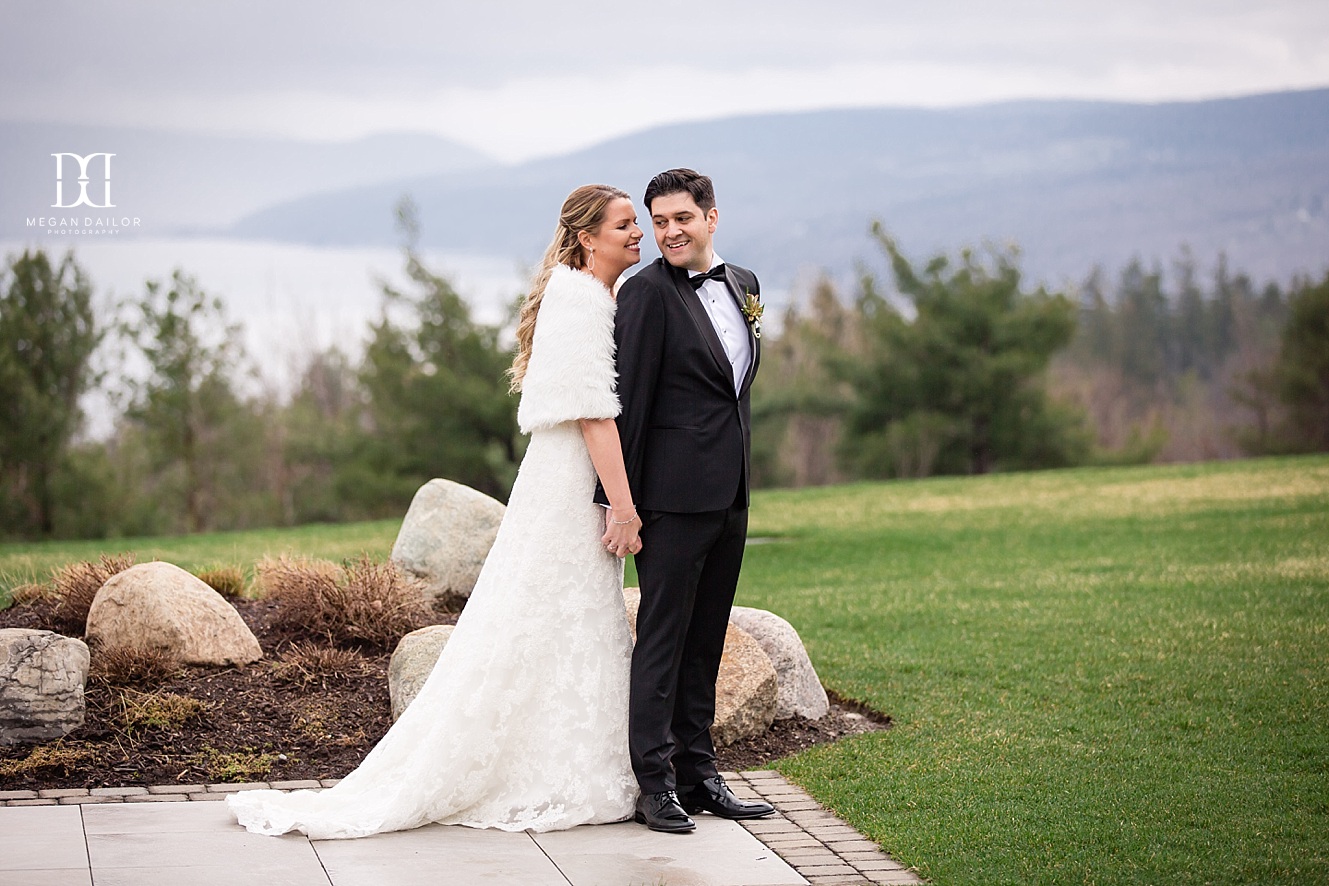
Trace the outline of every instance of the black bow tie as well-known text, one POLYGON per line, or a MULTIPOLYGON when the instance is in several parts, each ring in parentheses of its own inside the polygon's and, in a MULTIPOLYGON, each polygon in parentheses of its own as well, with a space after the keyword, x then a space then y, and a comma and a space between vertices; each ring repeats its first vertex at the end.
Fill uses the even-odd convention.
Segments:
POLYGON ((698 274, 689 277, 689 281, 694 289, 694 291, 700 289, 707 280, 715 280, 724 282, 725 278, 725 265, 722 263, 704 273, 698 274))

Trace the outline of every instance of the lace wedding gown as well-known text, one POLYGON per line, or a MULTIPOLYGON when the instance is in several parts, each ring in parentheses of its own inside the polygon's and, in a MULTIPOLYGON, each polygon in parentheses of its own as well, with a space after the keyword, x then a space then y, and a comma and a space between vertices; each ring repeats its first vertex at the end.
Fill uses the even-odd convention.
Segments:
POLYGON ((330 790, 248 791, 231 795, 227 801, 238 822, 253 832, 276 835, 297 829, 316 839, 350 838, 437 822, 509 830, 551 830, 630 817, 638 790, 628 756, 627 711, 631 641, 621 596, 623 562, 603 548, 604 510, 591 500, 597 479, 576 419, 616 417, 612 297, 594 277, 560 265, 554 270, 542 302, 518 414, 521 429, 532 434, 497 537, 457 626, 418 696, 356 770, 330 790))

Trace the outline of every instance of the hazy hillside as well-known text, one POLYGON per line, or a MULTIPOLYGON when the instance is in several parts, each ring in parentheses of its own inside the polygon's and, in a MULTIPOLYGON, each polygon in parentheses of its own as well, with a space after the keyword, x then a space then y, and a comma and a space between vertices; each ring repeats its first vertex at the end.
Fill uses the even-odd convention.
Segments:
MULTIPOLYGON (((24 220, 33 216, 70 215, 55 207, 53 152, 112 153, 112 193, 116 216, 138 216, 146 234, 167 235, 189 230, 217 230, 265 206, 314 193, 419 175, 477 168, 493 162, 477 151, 437 137, 418 134, 386 134, 340 143, 214 136, 138 129, 0 122, 0 238, 32 235, 24 220)), ((93 202, 102 202, 100 185, 89 193, 93 202)), ((103 175, 99 159, 90 168, 96 178, 103 175)), ((77 174, 75 161, 70 161, 66 177, 77 174)), ((64 197, 65 204, 75 202, 76 190, 64 197)), ((88 214, 85 206, 75 214, 88 214)))
POLYGON ((1187 242, 1205 265, 1222 249, 1239 268, 1284 279, 1297 270, 1321 271, 1329 257, 1329 89, 1214 101, 1152 105, 1082 102, 1027 102, 944 110, 873 109, 753 116, 656 128, 565 156, 453 175, 410 176, 385 184, 335 191, 278 205, 250 215, 232 228, 232 234, 324 244, 392 243, 391 207, 407 191, 421 204, 425 245, 535 258, 549 235, 558 203, 573 186, 590 181, 611 182, 639 195, 650 175, 667 166, 692 165, 715 177, 722 216, 721 251, 779 284, 810 265, 848 271, 856 260, 877 256, 865 233, 870 219, 880 217, 914 255, 988 241, 1021 243, 1029 270, 1052 280, 1080 279, 1095 262, 1116 267, 1134 255, 1168 260, 1187 242))

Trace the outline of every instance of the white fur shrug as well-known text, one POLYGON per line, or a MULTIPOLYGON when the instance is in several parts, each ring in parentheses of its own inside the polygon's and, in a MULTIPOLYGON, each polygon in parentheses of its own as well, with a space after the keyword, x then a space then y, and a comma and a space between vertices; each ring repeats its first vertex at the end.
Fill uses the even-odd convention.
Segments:
POLYGON ((616 390, 614 326, 615 302, 603 284, 591 275, 560 264, 554 267, 538 311, 529 364, 522 380, 517 419, 523 433, 577 419, 616 418, 621 410, 616 390))

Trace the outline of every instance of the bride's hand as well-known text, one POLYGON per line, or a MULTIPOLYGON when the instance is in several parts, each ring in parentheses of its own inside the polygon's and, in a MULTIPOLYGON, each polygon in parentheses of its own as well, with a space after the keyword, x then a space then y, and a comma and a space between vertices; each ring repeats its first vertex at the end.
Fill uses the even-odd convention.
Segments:
POLYGON ((626 522, 615 522, 613 509, 606 509, 606 527, 602 542, 608 552, 622 558, 630 554, 636 554, 643 548, 639 533, 643 523, 633 509, 631 519, 626 522))

